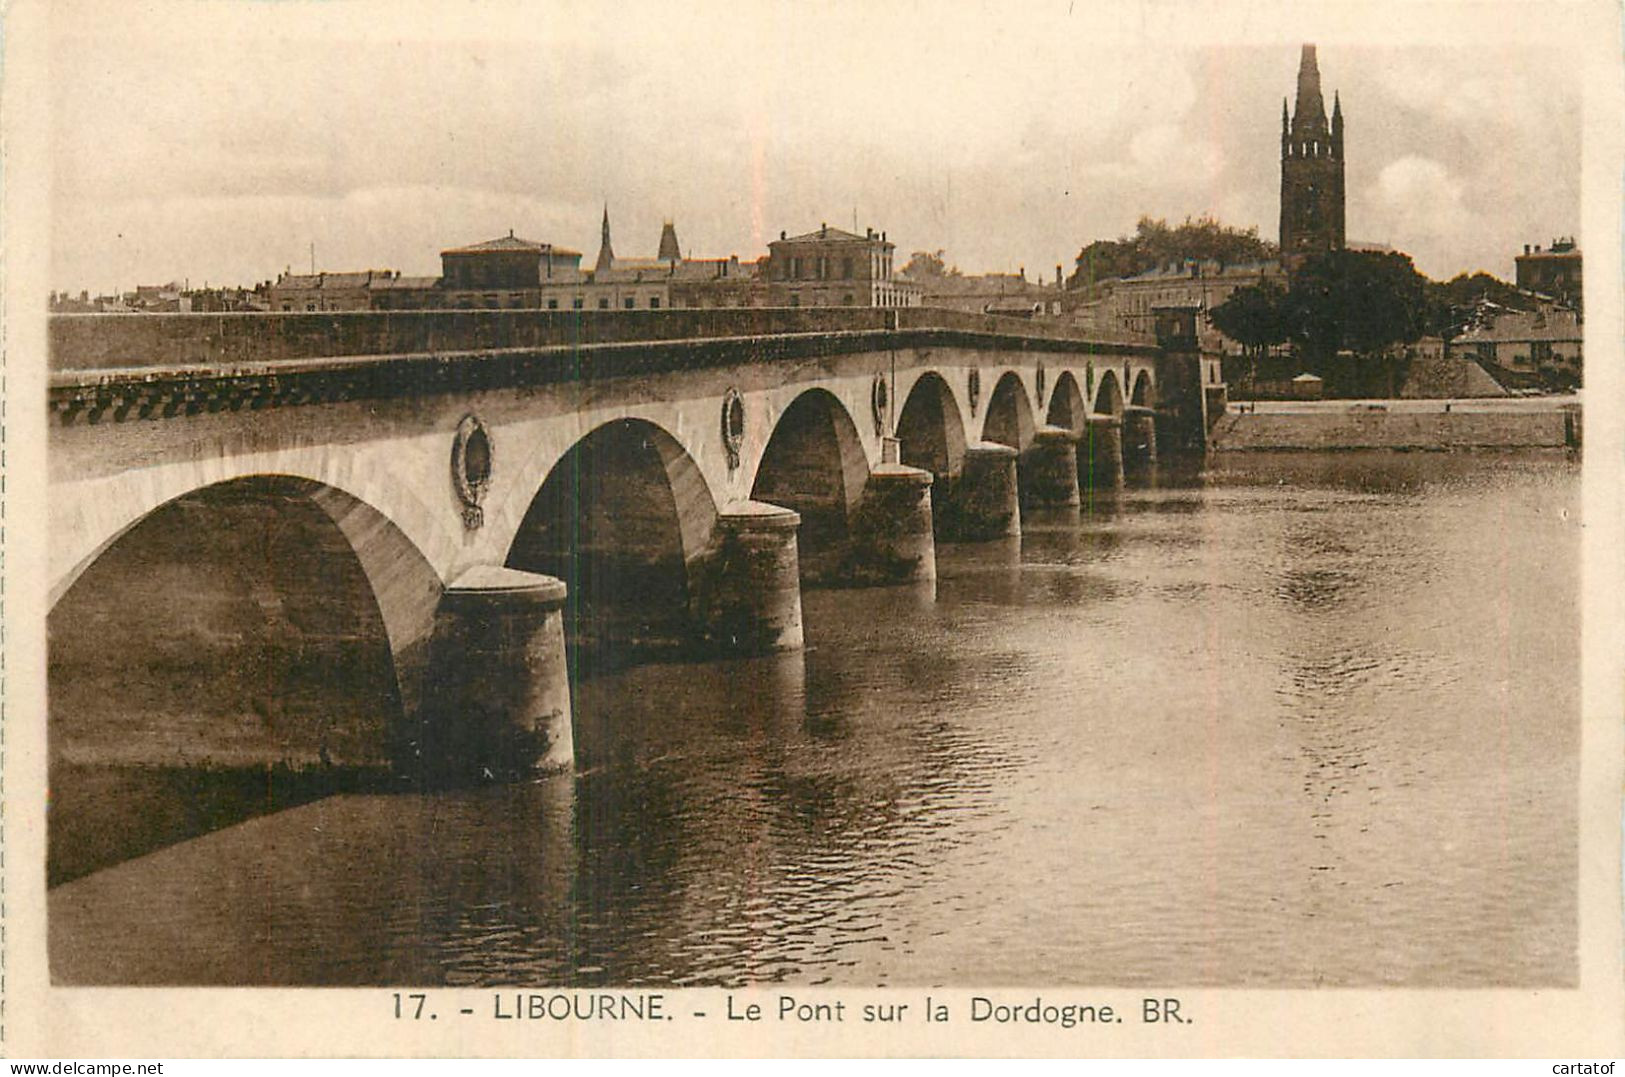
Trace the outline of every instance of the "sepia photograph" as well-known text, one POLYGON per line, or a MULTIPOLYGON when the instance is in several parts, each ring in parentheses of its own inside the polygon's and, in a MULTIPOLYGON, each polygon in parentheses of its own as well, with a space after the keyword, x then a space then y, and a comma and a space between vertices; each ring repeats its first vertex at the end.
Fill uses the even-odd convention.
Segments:
MULTIPOLYGON (((38 736, 40 854, 5 866, 37 876, 48 988, 359 988, 474 992, 483 1016, 644 1019, 684 989, 754 990, 781 1021, 847 1021, 858 988, 914 1022, 927 991, 955 992, 954 1016, 1008 1036, 1066 1021, 1186 1021, 1139 998, 1197 990, 1580 992, 1590 718, 1618 745, 1617 683, 1592 715, 1582 675, 1590 592, 1613 593, 1618 566, 1586 554, 1587 482, 1618 483, 1617 399, 1594 424, 1592 362, 1618 362, 1619 234, 1588 232, 1583 165, 1602 164, 1617 215, 1620 174, 1591 95, 1597 5, 1571 4, 1522 33, 1496 23, 1527 5, 1423 5, 1413 34, 1352 3, 1317 22, 1235 3, 1209 28, 1166 5, 983 4, 413 7, 204 1, 34 10, 28 39, 50 74, 32 104, 47 170, 30 308, 44 351, 7 353, 41 388, 7 404, 35 416, 38 530, 38 618, 5 623, 42 641, 37 700, 7 699, 8 736, 38 736)), ((1605 875, 1619 907, 1617 779, 1605 875)))

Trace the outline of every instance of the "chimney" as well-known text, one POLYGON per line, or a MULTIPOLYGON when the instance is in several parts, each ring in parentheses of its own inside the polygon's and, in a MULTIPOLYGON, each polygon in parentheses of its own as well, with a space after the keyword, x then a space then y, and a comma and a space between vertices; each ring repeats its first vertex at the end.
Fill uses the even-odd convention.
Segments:
POLYGON ((1055 279, 1057 289, 1061 288, 1063 283, 1062 266, 1058 264, 1055 267, 1055 279))
POLYGON ((786 230, 781 230, 780 237, 781 241, 785 240, 787 236, 786 230))
POLYGON ((1530 244, 1524 244, 1523 251, 1524 255, 1529 255, 1531 251, 1530 244))

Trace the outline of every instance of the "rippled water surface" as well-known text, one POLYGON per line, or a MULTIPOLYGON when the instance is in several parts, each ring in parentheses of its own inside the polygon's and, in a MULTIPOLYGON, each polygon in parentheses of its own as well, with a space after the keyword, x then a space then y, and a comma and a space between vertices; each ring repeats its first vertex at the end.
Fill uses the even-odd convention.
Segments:
POLYGON ((226 828, 57 886, 51 893, 52 962, 59 979, 96 982, 1001 985, 1029 982, 1188 985, 1573 985, 1576 974, 1578 706, 1578 466, 1557 456, 1349 455, 1224 458, 1201 478, 1133 491, 1082 514, 1029 517, 1020 542, 941 547, 938 591, 840 590, 805 594, 806 654, 738 662, 642 666, 577 687, 577 723, 607 761, 589 772, 526 785, 436 795, 338 795, 226 828))

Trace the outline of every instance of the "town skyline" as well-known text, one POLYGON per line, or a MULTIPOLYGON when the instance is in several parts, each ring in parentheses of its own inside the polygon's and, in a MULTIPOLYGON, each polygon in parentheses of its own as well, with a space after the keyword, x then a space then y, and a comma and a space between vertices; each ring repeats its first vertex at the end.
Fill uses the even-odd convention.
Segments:
MULTIPOLYGON (((1085 48, 1069 20, 1050 16, 976 37, 977 20, 790 14, 744 20, 709 70, 690 62, 719 19, 664 17, 661 34, 617 35, 566 25, 537 41, 313 38, 300 23, 262 41, 253 59, 205 40, 208 27, 174 28, 132 49, 126 37, 78 25, 56 38, 65 78, 54 80, 50 112, 57 145, 50 286, 96 291, 185 278, 198 284, 252 285, 287 269, 329 271, 387 267, 408 274, 434 273, 440 250, 508 233, 593 254, 606 202, 620 254, 652 255, 663 220, 675 220, 687 256, 756 258, 776 236, 819 227, 886 229, 900 254, 941 249, 965 272, 1018 272, 1046 280, 1090 241, 1129 233, 1142 215, 1176 221, 1207 216, 1275 241, 1279 191, 1279 104, 1293 89, 1300 41, 1239 48, 1085 48), (180 65, 217 90, 204 101, 166 75, 180 65), (915 37, 884 31, 914 24, 915 37), (819 93, 791 92, 810 79, 819 93)), ((1348 239, 1400 249, 1436 280, 1483 269, 1507 280, 1521 246, 1578 232, 1579 86, 1538 48, 1496 54, 1467 48, 1385 49, 1302 35, 1319 46, 1326 95, 1338 92, 1348 119, 1348 239)), ((228 24, 244 36, 275 26, 274 13, 254 12, 228 24)))

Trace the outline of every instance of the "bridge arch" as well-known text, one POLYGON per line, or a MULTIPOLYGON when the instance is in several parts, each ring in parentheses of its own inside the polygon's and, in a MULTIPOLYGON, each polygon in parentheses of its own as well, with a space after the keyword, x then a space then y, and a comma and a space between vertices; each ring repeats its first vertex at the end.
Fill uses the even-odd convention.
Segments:
POLYGON ((170 499, 120 530, 77 572, 48 613, 51 747, 54 756, 149 765, 176 765, 200 759, 223 765, 384 765, 405 747, 417 709, 442 580, 431 562, 388 516, 355 495, 301 476, 261 473, 210 484, 170 499))
POLYGON ((1076 378, 1071 371, 1063 371, 1058 377, 1052 392, 1046 419, 1048 425, 1064 428, 1076 433, 1083 429, 1088 408, 1076 378))
POLYGON ((900 442, 900 457, 903 464, 929 471, 939 480, 947 480, 957 475, 962 467, 967 441, 959 405, 946 379, 932 370, 919 376, 910 390, 897 419, 896 434, 900 442))
POLYGON ((691 641, 691 571, 710 546, 717 516, 715 499, 695 460, 668 431, 644 419, 624 418, 602 424, 581 438, 556 462, 531 500, 505 554, 507 567, 561 578, 569 588, 565 618, 566 637, 579 661, 599 662, 617 650, 628 656, 679 649, 691 641))
POLYGON ((982 441, 996 441, 1017 450, 1025 449, 1039 428, 1033 417, 1033 404, 1021 375, 1008 369, 999 380, 987 402, 987 414, 982 421, 982 441))
POLYGON ((1130 402, 1135 406, 1156 407, 1155 386, 1149 371, 1142 368, 1134 378, 1130 402))
POLYGON ((837 554, 849 537, 849 519, 863 493, 870 468, 857 425, 841 400, 828 390, 815 387, 799 394, 778 418, 758 464, 750 498, 795 510, 801 517, 798 542, 802 575, 817 575, 822 561, 837 554))
POLYGON ((1125 403, 1121 386, 1115 371, 1108 369, 1102 374, 1095 396, 1093 411, 1099 414, 1119 416, 1123 414, 1125 403))

